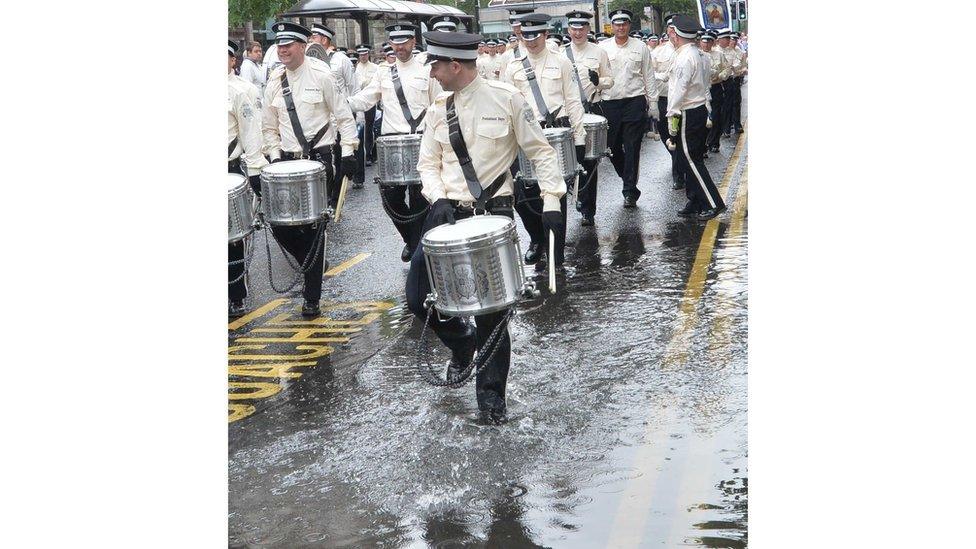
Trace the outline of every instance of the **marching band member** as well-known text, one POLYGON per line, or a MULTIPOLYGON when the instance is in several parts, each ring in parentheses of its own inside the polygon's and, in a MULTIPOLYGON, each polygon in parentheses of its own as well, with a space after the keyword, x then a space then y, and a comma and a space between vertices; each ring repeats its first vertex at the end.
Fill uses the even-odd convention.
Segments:
POLYGON ((669 134, 675 144, 674 161, 680 176, 687 182, 686 191, 689 201, 678 215, 706 220, 714 218, 725 209, 725 205, 712 180, 704 163, 706 124, 708 116, 707 107, 707 90, 703 73, 706 69, 695 42, 696 36, 700 28, 696 20, 686 15, 676 15, 672 21, 674 32, 673 42, 677 49, 668 83, 669 91, 668 95, 667 122, 669 134))
MULTIPOLYGON (((423 135, 418 169, 421 175, 424 196, 432 203, 425 230, 472 215, 475 206, 497 215, 512 217, 512 179, 509 169, 520 147, 535 164, 544 201, 544 221, 549 229, 559 232, 562 221, 559 204, 567 189, 558 168, 556 154, 545 138, 532 108, 517 89, 509 85, 480 78, 476 66, 478 35, 459 32, 428 32, 423 35, 429 44, 427 63, 431 64, 431 76, 438 80, 445 91, 437 97, 427 116, 427 129, 423 135), (471 162, 459 163, 459 158, 469 158, 471 162), (459 141, 464 150, 458 152, 459 141)), ((453 352, 447 379, 458 375, 471 361, 476 349, 481 348, 494 328, 505 318, 506 311, 475 316, 476 330, 457 317, 441 321, 431 315, 432 328, 453 352)), ((485 419, 492 422, 504 422, 506 409, 505 394, 511 354, 511 342, 507 328, 495 354, 476 379, 476 395, 479 409, 485 419)), ((410 310, 422 320, 427 318, 424 302, 430 290, 423 248, 419 245, 412 258, 406 285, 407 300, 410 310)))
POLYGON ((608 143, 611 150, 611 160, 616 172, 623 182, 624 208, 634 208, 641 193, 638 186, 640 148, 645 131, 646 119, 649 115, 654 119, 658 113, 652 108, 657 98, 650 52, 642 42, 629 36, 633 13, 626 9, 616 9, 609 14, 615 38, 602 42, 599 46, 607 52, 613 74, 613 86, 603 91, 603 112, 608 121, 608 143))
POLYGON ((660 45, 653 50, 652 60, 654 68, 654 80, 655 90, 658 96, 657 106, 659 115, 656 119, 656 129, 662 143, 672 158, 672 189, 684 189, 684 181, 680 178, 673 158, 674 152, 666 147, 668 132, 666 124, 666 119, 668 84, 668 80, 675 53, 672 37, 674 30, 671 23, 674 16, 670 15, 665 19, 666 31, 661 36, 660 45))
POLYGON ((718 33, 714 31, 708 31, 701 39, 702 51, 708 55, 711 68, 710 86, 712 127, 709 129, 706 141, 706 149, 711 152, 719 152, 720 137, 722 133, 723 123, 726 115, 725 111, 728 107, 728 102, 724 90, 724 83, 732 76, 732 68, 727 56, 715 43, 718 33))
MULTIPOLYGON (((257 91, 254 86, 234 74, 233 70, 237 45, 234 41, 228 41, 229 60, 228 73, 228 173, 241 173, 247 177, 256 194, 260 197, 260 170, 269 163, 262 153, 262 143, 260 123, 258 119, 260 112, 255 103, 257 91)), ((229 266, 229 281, 238 280, 228 286, 229 302, 229 316, 233 318, 241 316, 246 312, 244 302, 247 295, 247 276, 240 277, 244 271, 243 263, 229 266)), ((228 261, 231 263, 245 260, 245 238, 236 242, 228 244, 228 261)))
MULTIPOLYGON (((373 128, 377 109, 373 107, 365 111, 363 117, 363 131, 360 140, 363 145, 356 150, 357 164, 357 171, 354 178, 354 188, 362 188, 365 178, 365 167, 371 165, 375 160, 375 148, 373 136, 373 128)), ((372 80, 379 67, 370 60, 370 46, 366 44, 360 44, 355 48, 359 60, 355 68, 356 78, 360 88, 357 93, 366 87, 372 80)))
MULTIPOLYGON (((571 43, 565 50, 566 55, 574 65, 577 74, 575 80, 582 96, 584 110, 604 116, 601 101, 601 91, 611 88, 614 82, 607 51, 588 41, 588 36, 592 14, 584 11, 577 10, 566 13, 571 43)), ((599 159, 586 161, 578 154, 578 159, 587 173, 585 177, 586 185, 580 185, 578 201, 576 206, 582 215, 581 226, 593 226, 596 211, 597 189, 599 159)))
MULTIPOLYGON (((354 112, 365 111, 380 103, 383 113, 381 125, 381 135, 390 135, 420 133, 424 130, 427 110, 441 89, 436 80, 430 78, 430 67, 422 64, 412 52, 415 45, 415 26, 407 22, 385 27, 397 59, 390 67, 378 70, 369 84, 360 92, 349 98, 349 105, 354 112)), ((393 212, 389 214, 404 243, 400 259, 405 262, 409 261, 420 240, 424 217, 421 213, 429 206, 421 193, 419 185, 380 185, 380 191, 387 207, 393 212), (408 222, 402 218, 417 218, 408 222), (409 194, 409 206, 406 200, 409 194)))
MULTIPOLYGON (((308 158, 322 162, 326 168, 329 188, 335 187, 334 182, 331 149, 337 134, 341 135, 342 167, 347 174, 355 171, 354 151, 358 144, 355 121, 342 93, 337 87, 332 72, 325 64, 306 62, 305 49, 312 31, 294 22, 277 22, 272 27, 276 34, 277 51, 283 65, 275 69, 269 78, 265 92, 263 111, 263 132, 265 149, 272 161, 308 158)), ((301 265, 309 253, 316 254, 312 249, 319 229, 318 223, 308 225, 290 226, 272 226, 272 234, 301 265)), ((322 245, 311 269, 305 273, 302 315, 306 317, 319 316, 324 262, 322 245)))
MULTIPOLYGON (((521 17, 522 55, 512 60, 504 69, 502 81, 515 86, 523 95, 533 111, 535 119, 544 127, 560 127, 571 128, 577 156, 582 158, 585 141, 585 131, 582 124, 583 108, 578 86, 575 81, 572 63, 565 55, 552 53, 546 44, 548 32, 551 28, 549 15, 541 13, 531 13, 521 17)), ((543 221, 539 204, 542 199, 539 185, 516 184, 516 209, 531 239, 529 250, 526 254, 526 262, 538 261, 547 254, 549 233, 543 230, 543 221)), ((566 200, 564 196, 561 200, 562 232, 555 234, 555 258, 546 258, 559 267, 564 263, 566 200)), ((540 261, 536 266, 538 270, 542 270, 543 265, 540 261)))

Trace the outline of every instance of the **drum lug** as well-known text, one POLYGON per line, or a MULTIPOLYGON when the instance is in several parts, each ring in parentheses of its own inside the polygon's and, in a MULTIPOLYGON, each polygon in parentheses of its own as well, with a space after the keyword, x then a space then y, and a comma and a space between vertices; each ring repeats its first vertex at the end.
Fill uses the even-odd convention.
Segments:
POLYGON ((427 295, 423 305, 425 310, 428 310, 436 304, 437 298, 436 292, 432 292, 427 295))
POLYGON ((526 280, 523 284, 522 294, 524 298, 529 299, 534 299, 540 297, 541 293, 538 289, 536 289, 534 281, 526 280))

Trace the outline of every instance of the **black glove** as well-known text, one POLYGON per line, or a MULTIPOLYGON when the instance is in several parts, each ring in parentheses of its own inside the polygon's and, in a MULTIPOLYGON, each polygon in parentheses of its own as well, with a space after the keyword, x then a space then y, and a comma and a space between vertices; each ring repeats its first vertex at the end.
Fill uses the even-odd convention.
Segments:
POLYGON ((542 217, 543 224, 545 235, 545 250, 548 255, 550 231, 555 235, 555 265, 559 266, 563 264, 564 257, 565 237, 565 222, 563 218, 563 214, 559 211, 544 211, 542 217))
POLYGON ((248 177, 249 183, 256 196, 261 197, 261 182, 260 175, 254 175, 248 177))
POLYGON ((424 224, 423 233, 435 227, 448 223, 453 225, 456 221, 454 215, 454 206, 448 199, 444 198, 435 201, 431 206, 424 224))
POLYGON ((582 163, 584 161, 585 153, 585 145, 576 145, 575 147, 576 159, 578 163, 582 163))
POLYGON ((588 70, 588 73, 589 79, 594 86, 598 86, 599 84, 599 76, 597 72, 593 70, 588 70))
POLYGON ((350 155, 341 157, 340 164, 340 168, 344 176, 349 177, 356 173, 357 169, 357 165, 355 157, 350 155))

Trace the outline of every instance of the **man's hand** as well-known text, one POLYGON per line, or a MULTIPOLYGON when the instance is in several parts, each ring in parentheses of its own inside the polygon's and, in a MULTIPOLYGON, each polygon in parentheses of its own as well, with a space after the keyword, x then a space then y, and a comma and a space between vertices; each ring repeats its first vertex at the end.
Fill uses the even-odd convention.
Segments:
POLYGON ((344 176, 351 177, 357 170, 357 165, 356 160, 354 156, 350 155, 341 157, 340 166, 344 176))
POLYGON ((546 242, 546 253, 548 253, 548 249, 550 234, 555 234, 555 258, 549 258, 549 261, 555 261, 556 266, 562 265, 564 258, 564 252, 565 240, 563 234, 565 230, 565 224, 561 211, 544 211, 542 217, 543 224, 546 242))
POLYGON ((256 196, 261 197, 261 182, 260 175, 253 175, 248 177, 249 183, 256 196))
POLYGON ((599 76, 597 72, 593 70, 588 70, 588 76, 590 81, 594 86, 598 86, 599 84, 599 76))

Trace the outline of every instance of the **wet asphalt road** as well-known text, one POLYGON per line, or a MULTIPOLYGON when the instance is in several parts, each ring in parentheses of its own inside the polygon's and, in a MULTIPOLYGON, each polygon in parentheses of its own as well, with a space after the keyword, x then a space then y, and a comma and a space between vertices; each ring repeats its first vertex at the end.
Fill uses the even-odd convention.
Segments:
MULTIPOLYGON (((685 204, 684 191, 671 191, 670 160, 661 142, 644 139, 638 209, 623 210, 620 182, 607 159, 601 163, 597 227, 579 227, 579 214, 571 210, 567 240, 567 274, 558 293, 523 303, 512 324, 513 354, 508 394, 509 423, 490 427, 477 421, 473 383, 456 390, 428 387, 415 372, 420 325, 405 311, 402 295, 407 266, 398 259, 402 243, 381 208, 370 168, 365 189, 350 190, 340 224, 330 227, 322 320, 301 322, 299 291, 280 296, 269 288, 263 231, 257 235, 251 278, 250 315, 229 325, 229 546, 234 547, 670 547, 679 546, 744 547, 747 539, 746 399, 747 277, 747 178, 745 136, 733 137, 705 161, 730 210, 711 223, 683 221, 674 214, 685 204)), ((278 249, 272 249, 275 282, 280 288, 291 278, 278 249)), ((446 361, 449 355, 438 343, 436 359, 446 361)), ((519 222, 521 242, 529 241, 519 222)))

